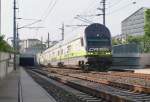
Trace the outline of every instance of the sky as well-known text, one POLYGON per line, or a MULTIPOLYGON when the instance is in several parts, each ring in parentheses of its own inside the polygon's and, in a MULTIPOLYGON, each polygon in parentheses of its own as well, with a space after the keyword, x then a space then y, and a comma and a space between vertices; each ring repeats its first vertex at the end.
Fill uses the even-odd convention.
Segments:
MULTIPOLYGON (((30 29, 26 28, 23 28, 19 30, 19 35, 21 39, 25 39, 32 38, 41 39, 42 37, 44 41, 46 41, 48 31, 50 34, 50 39, 53 40, 57 40, 61 39, 61 31, 60 29, 63 23, 66 25, 87 25, 89 24, 74 18, 78 15, 80 15, 85 18, 95 23, 102 23, 102 16, 96 16, 88 17, 85 15, 90 15, 101 14, 102 12, 96 8, 102 8, 102 5, 100 4, 101 0, 17 0, 17 6, 20 10, 17 10, 17 18, 23 18, 17 20, 18 26, 18 27, 22 27, 25 25, 27 25, 37 21, 40 21, 32 25, 32 27, 41 27, 39 28, 30 29)), ((149 7, 150 9, 150 0, 106 0, 106 26, 109 28, 112 35, 113 36, 120 34, 121 34, 121 21, 122 21, 127 17, 137 10, 142 7, 149 7), (137 2, 134 5, 133 2, 137 2)), ((13 0, 1 0, 2 2, 2 34, 4 34, 5 38, 12 37, 13 35, 13 0)), ((83 28, 81 27, 66 27, 65 25, 65 38, 68 38, 76 35, 77 34, 82 33, 79 29, 83 28)))

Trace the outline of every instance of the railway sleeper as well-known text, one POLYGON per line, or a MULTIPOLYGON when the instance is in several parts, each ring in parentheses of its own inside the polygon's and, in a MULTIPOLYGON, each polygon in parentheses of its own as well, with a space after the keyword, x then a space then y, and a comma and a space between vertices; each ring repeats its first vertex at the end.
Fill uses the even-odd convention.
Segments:
MULTIPOLYGON (((111 100, 111 102, 144 102, 142 101, 146 102, 150 102, 147 100, 150 100, 149 96, 147 97, 146 98, 147 94, 141 94, 130 92, 132 91, 122 90, 121 92, 119 91, 115 91, 117 90, 113 91, 114 90, 110 91, 112 90, 108 91, 109 90, 105 87, 103 87, 98 91, 94 90, 96 89, 87 88, 87 85, 85 88, 83 84, 83 86, 77 82, 77 83, 73 81, 68 81, 62 78, 60 74, 58 78, 58 76, 53 76, 53 74, 49 74, 48 76, 53 79, 56 79, 54 80, 60 81, 74 88, 84 92, 86 93, 90 93, 90 95, 102 98, 109 101, 111 100), (131 100, 133 101, 130 101, 131 100)), ((109 88, 111 88, 110 86, 109 88)))
POLYGON ((99 83, 108 85, 114 87, 121 89, 125 89, 133 92, 140 93, 150 94, 150 88, 143 87, 138 85, 133 85, 122 83, 114 82, 105 80, 101 81, 94 81, 94 79, 90 77, 78 76, 71 74, 69 74, 69 76, 83 80, 87 80, 87 81, 99 83))
MULTIPOLYGON (((103 98, 107 100, 112 100, 112 102, 138 102, 137 100, 139 100, 139 102, 144 102, 142 101, 140 101, 138 97, 136 97, 137 94, 136 94, 132 92, 133 93, 127 92, 129 91, 121 91, 121 89, 119 90, 120 89, 113 90, 115 89, 114 87, 112 91, 110 90, 109 92, 108 89, 106 87, 102 87, 99 91, 94 90, 96 89, 88 88, 88 87, 83 85, 83 86, 77 82, 77 83, 73 81, 74 82, 69 81, 68 83, 66 80, 67 85, 68 85, 72 87, 83 91, 87 93, 89 93, 94 96, 103 98), (128 95, 129 93, 131 94, 129 95, 128 95), (122 92, 124 93, 121 93, 122 92), (132 97, 129 97, 130 96, 132 97)), ((63 79, 56 77, 58 78, 54 78, 57 80, 60 79, 58 80, 63 80, 63 79)), ((140 98, 140 95, 144 95, 142 94, 138 94, 139 96, 140 98)), ((148 97, 146 100, 149 100, 150 100, 148 97)), ((110 86, 109 88, 111 88, 110 86)), ((144 98, 143 100, 145 100, 144 98)), ((148 102, 150 101, 146 101, 148 102)))
MULTIPOLYGON (((32 73, 30 70, 30 74, 34 74, 36 76, 36 80, 39 84, 43 84, 44 83, 41 83, 37 81, 37 77, 43 79, 41 80, 45 80, 44 84, 46 85, 44 88, 47 90, 50 90, 49 94, 50 92, 51 94, 51 91, 49 87, 52 85, 50 85, 51 83, 57 92, 57 88, 58 89, 60 90, 58 91, 63 90, 61 93, 65 95, 64 96, 59 94, 59 96, 67 97, 69 98, 67 99, 66 99, 62 102, 71 102, 70 98, 71 100, 71 98, 75 100, 72 102, 109 102, 105 100, 100 98, 95 97, 79 91, 70 87, 67 86, 61 83, 55 81, 44 76, 32 71, 32 73)), ((58 96, 53 94, 52 96, 57 97, 55 96, 58 96)), ((60 98, 62 97, 58 97, 60 98)))

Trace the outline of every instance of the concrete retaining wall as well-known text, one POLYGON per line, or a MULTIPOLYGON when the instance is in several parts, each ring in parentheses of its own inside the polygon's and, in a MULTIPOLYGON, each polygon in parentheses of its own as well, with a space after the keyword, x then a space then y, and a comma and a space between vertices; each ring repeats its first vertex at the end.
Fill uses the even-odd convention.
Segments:
POLYGON ((0 79, 2 79, 8 74, 13 71, 13 61, 11 57, 13 57, 8 53, 0 52, 0 79))
POLYGON ((150 66, 150 53, 144 53, 140 55, 140 64, 144 66, 150 66))

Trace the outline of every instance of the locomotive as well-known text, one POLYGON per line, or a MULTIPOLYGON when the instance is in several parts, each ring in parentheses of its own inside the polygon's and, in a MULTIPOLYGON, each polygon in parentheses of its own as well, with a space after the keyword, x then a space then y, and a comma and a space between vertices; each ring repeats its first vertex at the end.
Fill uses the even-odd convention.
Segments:
POLYGON ((65 41, 66 40, 61 41, 53 46, 49 48, 37 56, 39 64, 45 65, 58 66, 62 67, 63 66, 78 66, 82 68, 96 68, 100 69, 101 68, 105 68, 105 66, 109 66, 111 63, 111 59, 112 55, 111 50, 112 46, 111 45, 111 35, 109 29, 105 26, 101 24, 97 23, 92 23, 94 24, 91 24, 84 29, 84 33, 79 35, 79 37, 71 39, 69 42, 69 40, 65 41))

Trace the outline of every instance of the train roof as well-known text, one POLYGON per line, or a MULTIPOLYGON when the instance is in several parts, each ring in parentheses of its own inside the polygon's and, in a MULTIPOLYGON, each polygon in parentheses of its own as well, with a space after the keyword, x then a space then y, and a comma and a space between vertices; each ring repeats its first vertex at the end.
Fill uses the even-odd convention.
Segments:
POLYGON ((79 39, 83 37, 80 36, 76 36, 78 37, 71 38, 67 40, 64 40, 60 41, 51 47, 44 51, 44 53, 46 53, 50 51, 51 50, 56 49, 67 44, 79 39))
POLYGON ((102 38, 110 38, 111 36, 109 29, 104 25, 97 23, 93 23, 95 24, 92 24, 87 27, 86 26, 85 33, 87 37, 95 36, 98 36, 102 38))

